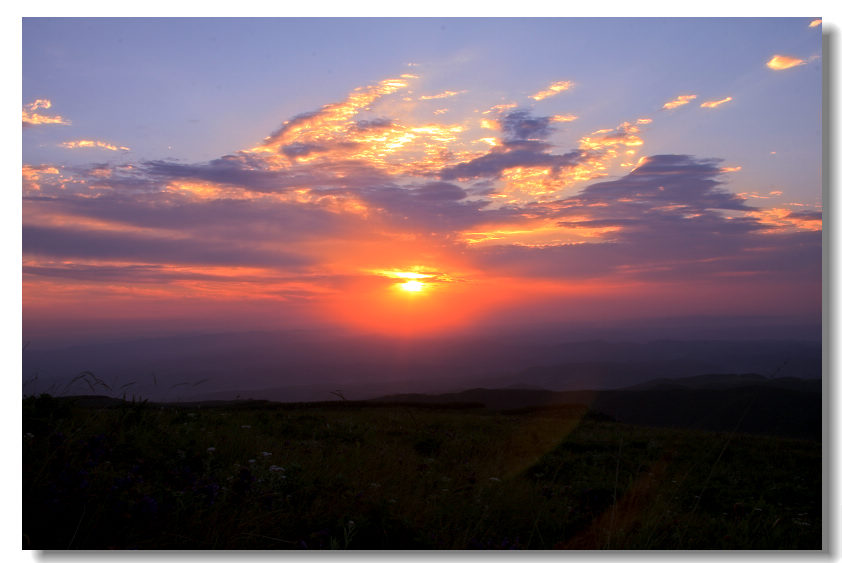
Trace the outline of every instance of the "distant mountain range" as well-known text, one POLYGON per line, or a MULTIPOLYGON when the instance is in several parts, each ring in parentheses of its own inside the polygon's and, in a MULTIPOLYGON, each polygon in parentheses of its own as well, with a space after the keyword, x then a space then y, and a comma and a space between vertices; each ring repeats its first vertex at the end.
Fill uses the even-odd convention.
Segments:
POLYGON ((456 337, 409 340, 318 331, 284 331, 202 335, 149 339, 52 349, 27 348, 23 354, 23 394, 46 392, 63 395, 106 391, 89 389, 83 380, 72 381, 83 371, 93 372, 114 393, 165 401, 249 398, 282 401, 334 400, 337 392, 348 399, 366 399, 396 393, 443 393, 475 388, 511 388, 565 391, 584 389, 617 389, 659 380, 656 385, 674 385, 669 381, 707 374, 755 373, 782 378, 820 379, 822 371, 822 349, 819 341, 777 340, 726 340, 580 341, 552 342, 552 334, 533 340, 521 336, 472 338, 456 337))

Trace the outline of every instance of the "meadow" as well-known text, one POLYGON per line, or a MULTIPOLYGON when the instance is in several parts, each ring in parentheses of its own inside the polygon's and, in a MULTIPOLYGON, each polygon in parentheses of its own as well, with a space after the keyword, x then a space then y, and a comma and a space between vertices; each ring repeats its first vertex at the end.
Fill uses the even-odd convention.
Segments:
POLYGON ((512 411, 490 410, 474 404, 428 405, 342 401, 300 404, 255 401, 170 405, 134 401, 94 401, 45 395, 23 398, 23 549, 794 549, 822 549, 822 462, 820 441, 725 432, 637 426, 620 423, 581 404, 512 411))

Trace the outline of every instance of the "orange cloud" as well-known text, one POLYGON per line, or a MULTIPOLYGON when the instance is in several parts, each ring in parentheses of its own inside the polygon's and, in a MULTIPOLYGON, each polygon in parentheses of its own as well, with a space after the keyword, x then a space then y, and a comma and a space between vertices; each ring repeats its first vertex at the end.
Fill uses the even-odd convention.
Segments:
POLYGON ((772 208, 758 208, 746 213, 747 216, 755 218, 770 232, 775 231, 779 232, 786 231, 822 231, 822 219, 820 211, 795 212, 786 208, 774 207, 772 208))
POLYGON ((697 97, 696 95, 681 95, 676 98, 666 103, 662 107, 662 109, 672 109, 689 103, 689 102, 697 97))
POLYGON ((783 70, 806 64, 805 60, 783 55, 774 55, 766 64, 767 67, 773 70, 783 70))
MULTIPOLYGON (((361 118, 360 113, 371 110, 381 98, 408 86, 411 75, 404 75, 397 79, 388 79, 368 87, 357 89, 343 102, 323 106, 319 111, 300 115, 284 123, 280 130, 264 140, 263 144, 232 156, 233 159, 247 159, 253 163, 257 157, 264 168, 275 170, 288 169, 297 165, 356 161, 392 173, 424 173, 436 170, 450 160, 472 157, 461 135, 466 126, 459 124, 444 124, 415 121, 408 110, 400 112, 400 118, 361 118)), ((462 92, 447 91, 434 97, 448 97, 462 92)), ((398 102, 393 99, 384 103, 398 102)))
POLYGON ((419 97, 420 100, 424 100, 441 99, 455 96, 467 92, 467 90, 457 91, 448 91, 450 90, 434 95, 427 95, 419 97))
POLYGON ((557 219, 545 218, 541 218, 518 223, 508 224, 495 223, 481 226, 479 230, 468 231, 460 233, 461 240, 467 244, 476 247, 514 244, 523 247, 538 247, 580 244, 587 242, 604 242, 610 239, 610 235, 619 232, 620 228, 615 226, 595 227, 585 226, 587 218, 579 218, 585 224, 577 226, 573 220, 570 225, 559 225, 557 219))
POLYGON ((51 101, 47 99, 38 99, 33 102, 24 106, 22 113, 22 121, 24 125, 60 124, 70 124, 70 121, 60 116, 45 116, 36 112, 40 109, 49 109, 51 106, 51 101))
POLYGON ((30 165, 23 165, 22 172, 23 187, 25 191, 40 191, 41 187, 38 182, 44 174, 55 175, 60 174, 59 170, 53 166, 49 165, 34 166, 30 165))
POLYGON ((129 147, 118 146, 101 141, 87 140, 79 140, 77 141, 68 141, 60 144, 61 147, 70 149, 85 148, 100 148, 113 151, 129 151, 129 147))
POLYGON ((530 96, 529 97, 537 101, 556 95, 561 92, 567 90, 573 86, 573 81, 558 81, 551 84, 548 88, 530 96))
POLYGON ((812 27, 810 28, 821 26, 822 22, 822 19, 820 18, 816 19, 814 19, 814 20, 810 22, 809 27, 812 27))
POLYGON ((563 115, 554 115, 549 119, 553 122, 569 122, 578 119, 578 116, 570 114, 563 115))
MULTIPOLYGON (((264 140, 264 143, 247 151, 249 153, 276 153, 284 146, 294 142, 318 144, 328 142, 345 133, 349 127, 349 121, 361 111, 382 97, 409 86, 408 81, 414 75, 404 75, 400 78, 383 80, 372 86, 356 89, 342 102, 324 105, 319 111, 302 115, 285 122, 279 131, 264 140)), ((274 164, 283 168, 285 159, 277 158, 274 164)))
POLYGON ((727 102, 732 101, 732 97, 729 96, 721 100, 711 101, 705 102, 701 104, 701 107, 706 108, 714 108, 718 106, 727 102))
POLYGON ((500 104, 493 106, 487 110, 482 113, 485 115, 491 113, 500 113, 506 110, 515 108, 518 104, 512 103, 510 104, 500 104))
MULTIPOLYGON (((551 165, 516 166, 507 168, 500 173, 500 180, 502 185, 493 198, 501 199, 508 204, 523 204, 537 202, 545 202, 557 198, 562 191, 568 189, 574 184, 594 179, 606 174, 609 167, 620 157, 627 158, 635 154, 637 149, 645 143, 640 135, 641 131, 640 125, 650 123, 649 119, 641 119, 634 122, 625 122, 613 128, 599 130, 579 139, 579 147, 583 155, 576 164, 556 169, 551 165)), ((520 235, 520 230, 507 229, 505 233, 497 232, 487 238, 475 232, 469 237, 473 242, 502 238, 507 240, 520 235)), ((621 167, 631 166, 634 164, 620 162, 621 167)), ((557 233, 548 236, 562 236, 557 233)), ((564 235, 564 240, 569 240, 568 236, 564 235)))

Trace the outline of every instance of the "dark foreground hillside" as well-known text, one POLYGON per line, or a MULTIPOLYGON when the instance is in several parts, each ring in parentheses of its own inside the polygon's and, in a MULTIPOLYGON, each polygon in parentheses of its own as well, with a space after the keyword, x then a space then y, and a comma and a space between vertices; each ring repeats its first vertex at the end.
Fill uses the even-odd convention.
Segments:
POLYGON ((821 443, 745 434, 641 427, 610 421, 580 405, 517 413, 504 413, 468 405, 447 407, 357 403, 279 404, 264 402, 169 406, 97 400, 78 401, 45 396, 24 399, 23 478, 23 547, 27 549, 682 549, 821 549, 821 443))
POLYGON ((380 400, 428 404, 441 404, 465 402, 480 403, 492 409, 531 409, 570 404, 586 404, 593 410, 621 422, 641 425, 719 431, 732 431, 816 440, 821 440, 822 424, 821 380, 811 380, 743 375, 709 375, 687 378, 657 380, 625 389, 573 391, 549 391, 542 389, 474 389, 440 395, 412 394, 386 396, 380 400))

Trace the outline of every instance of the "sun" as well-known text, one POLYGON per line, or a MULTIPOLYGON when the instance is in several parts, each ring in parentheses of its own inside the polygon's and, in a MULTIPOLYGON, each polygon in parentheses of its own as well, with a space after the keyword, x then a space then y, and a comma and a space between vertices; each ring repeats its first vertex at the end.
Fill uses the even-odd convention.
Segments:
POLYGON ((398 285, 403 290, 409 292, 419 292, 423 290, 425 286, 425 284, 419 281, 415 280, 410 280, 398 285))

